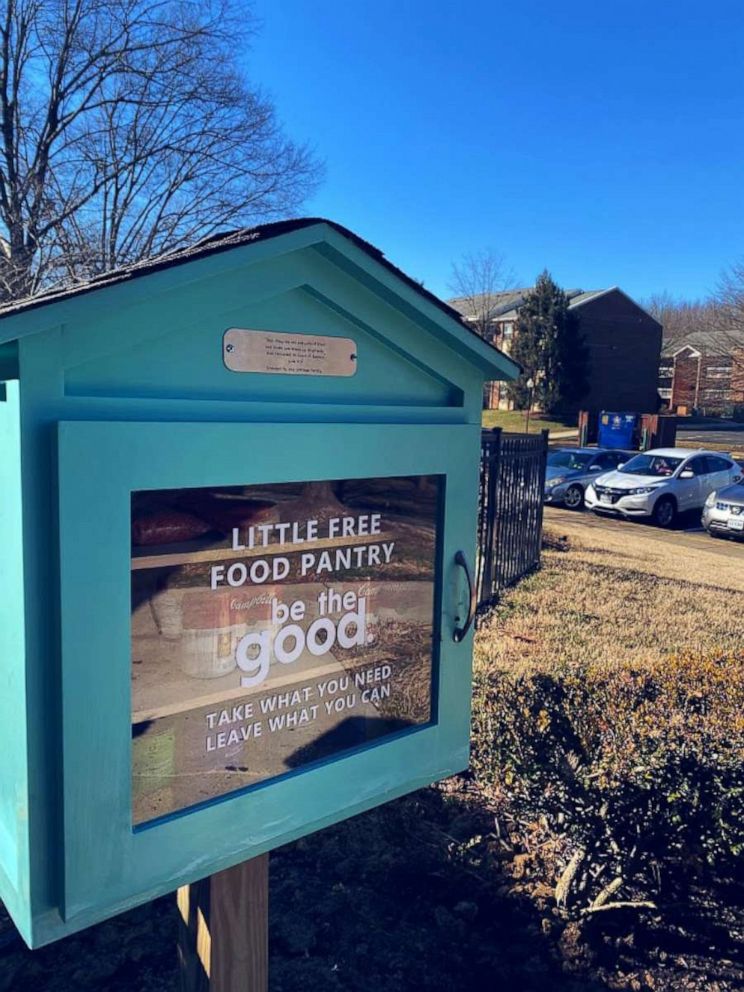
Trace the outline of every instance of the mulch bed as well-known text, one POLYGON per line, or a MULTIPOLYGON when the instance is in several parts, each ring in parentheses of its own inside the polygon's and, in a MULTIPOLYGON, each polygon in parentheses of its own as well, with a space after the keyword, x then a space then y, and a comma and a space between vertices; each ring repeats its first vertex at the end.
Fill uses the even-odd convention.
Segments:
MULTIPOLYGON (((626 989, 635 992, 733 992, 744 989, 744 879, 687 878, 684 890, 664 892, 657 911, 617 911, 586 917, 557 909, 545 865, 531 876, 532 860, 502 841, 492 815, 466 777, 415 794, 280 849, 271 856, 271 992, 381 992, 539 992, 594 992, 626 989)), ((0 926, 0 992, 79 992, 161 992, 178 989, 175 899, 169 896, 39 951, 29 952, 19 941, 6 918, 0 926)))

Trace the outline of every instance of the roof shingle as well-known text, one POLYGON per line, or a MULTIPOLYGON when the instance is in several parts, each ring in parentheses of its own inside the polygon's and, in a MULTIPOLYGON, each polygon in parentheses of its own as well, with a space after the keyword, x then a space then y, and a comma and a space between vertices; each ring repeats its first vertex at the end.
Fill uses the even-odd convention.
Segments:
POLYGON ((338 223, 324 218, 310 217, 291 219, 215 234, 198 241, 194 245, 130 264, 69 286, 53 288, 46 292, 8 303, 0 307, 0 319, 24 311, 30 310, 91 292, 194 260, 320 224, 328 225, 356 245, 450 317, 472 330, 457 310, 428 290, 419 282, 406 274, 387 259, 382 251, 338 223))

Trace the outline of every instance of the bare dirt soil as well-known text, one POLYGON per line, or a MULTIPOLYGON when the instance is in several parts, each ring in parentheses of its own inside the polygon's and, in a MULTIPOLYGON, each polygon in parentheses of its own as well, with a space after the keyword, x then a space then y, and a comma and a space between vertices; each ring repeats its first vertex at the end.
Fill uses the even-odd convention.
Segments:
MULTIPOLYGON (((673 915, 633 912, 585 921, 566 921, 555 908, 553 886, 525 877, 525 853, 501 845, 492 816, 466 778, 406 798, 280 850, 271 857, 271 992, 352 992, 470 992, 595 992, 624 989, 641 992, 733 992, 744 988, 744 884, 701 879, 673 915)), ((133 911, 33 954, 12 941, 0 958, 0 989, 16 992, 174 992, 178 988, 175 899, 167 898, 133 911)))

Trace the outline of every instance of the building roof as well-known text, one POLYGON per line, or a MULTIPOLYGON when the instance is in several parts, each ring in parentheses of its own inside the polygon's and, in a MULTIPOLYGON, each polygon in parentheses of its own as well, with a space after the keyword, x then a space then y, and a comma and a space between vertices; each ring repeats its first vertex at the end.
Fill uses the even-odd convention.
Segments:
POLYGON ((662 347, 662 356, 671 358, 686 348, 690 348, 698 355, 726 357, 731 356, 734 350, 744 347, 744 331, 729 330, 700 329, 681 335, 677 335, 670 339, 665 341, 662 347))
POLYGON ((340 224, 324 218, 309 217, 292 219, 215 234, 198 241, 194 245, 130 264, 74 284, 58 288, 0 306, 0 318, 16 313, 29 310, 72 297, 95 291, 104 287, 131 280, 140 276, 249 244, 255 243, 318 224, 326 224, 350 240, 427 299, 459 322, 463 323, 461 313, 425 288, 421 283, 406 274, 387 259, 383 252, 340 224))
MULTIPOLYGON (((69 286, 51 289, 46 292, 0 306, 0 321, 8 319, 12 325, 15 316, 106 289, 157 272, 235 249, 265 241, 315 226, 326 226, 361 250, 416 293, 468 332, 467 339, 476 338, 468 347, 490 366, 498 364, 501 371, 514 378, 520 373, 520 366, 492 343, 485 340, 457 310, 428 290, 417 280, 409 276, 389 261, 381 251, 342 225, 324 218, 310 217, 292 219, 211 235, 188 247, 130 264, 69 286)), ((14 331, 10 328, 5 336, 0 330, 0 341, 14 339, 14 331)))
MULTIPOLYGON (((524 303, 527 296, 535 287, 528 287, 490 294, 490 298, 493 302, 489 310, 488 319, 501 321, 516 320, 519 309, 524 303)), ((569 301, 569 310, 577 308, 597 298, 613 292, 619 292, 645 313, 642 307, 617 286, 592 290, 570 289, 565 291, 569 301)), ((462 297, 451 299, 448 303, 456 309, 467 319, 473 320, 473 302, 478 310, 482 309, 484 300, 488 298, 485 293, 471 299, 462 297)))
MULTIPOLYGON (((455 309, 467 319, 472 318, 473 302, 479 310, 483 307, 484 302, 488 299, 492 301, 489 311, 489 319, 515 319, 519 308, 523 305, 528 294, 532 291, 534 287, 526 287, 488 294, 481 294, 472 298, 459 297, 449 300, 449 305, 455 309)), ((611 290, 598 290, 586 291, 579 289, 566 290, 566 294, 569 299, 570 308, 611 290)))
POLYGON ((505 291, 486 294, 479 294, 473 297, 457 297, 449 300, 449 305, 459 312, 466 319, 472 319, 474 306, 480 311, 488 305, 488 319, 495 319, 501 317, 523 305, 526 295, 531 291, 531 287, 517 288, 505 291))

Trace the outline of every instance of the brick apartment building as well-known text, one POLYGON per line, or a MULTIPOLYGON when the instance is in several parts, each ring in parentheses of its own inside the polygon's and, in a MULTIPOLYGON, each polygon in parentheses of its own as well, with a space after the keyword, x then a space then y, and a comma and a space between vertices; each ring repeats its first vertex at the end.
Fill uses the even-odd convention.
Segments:
MULTIPOLYGON (((662 339, 662 326, 617 286, 607 289, 590 291, 568 290, 569 309, 577 318, 580 330, 588 349, 590 390, 579 404, 583 409, 647 412, 656 412, 659 404, 657 382, 662 339)), ((519 311, 529 288, 494 294, 485 337, 506 353, 510 351, 519 311)), ((484 406, 488 408, 510 409, 511 404, 508 399, 505 384, 496 382, 485 385, 484 406)), ((468 319, 475 320, 472 305, 461 298, 448 301, 468 319)))
POLYGON ((744 333, 740 337, 705 331, 697 331, 664 346, 659 371, 659 395, 664 406, 681 413, 699 412, 706 415, 730 415, 735 408, 744 406, 744 333))

